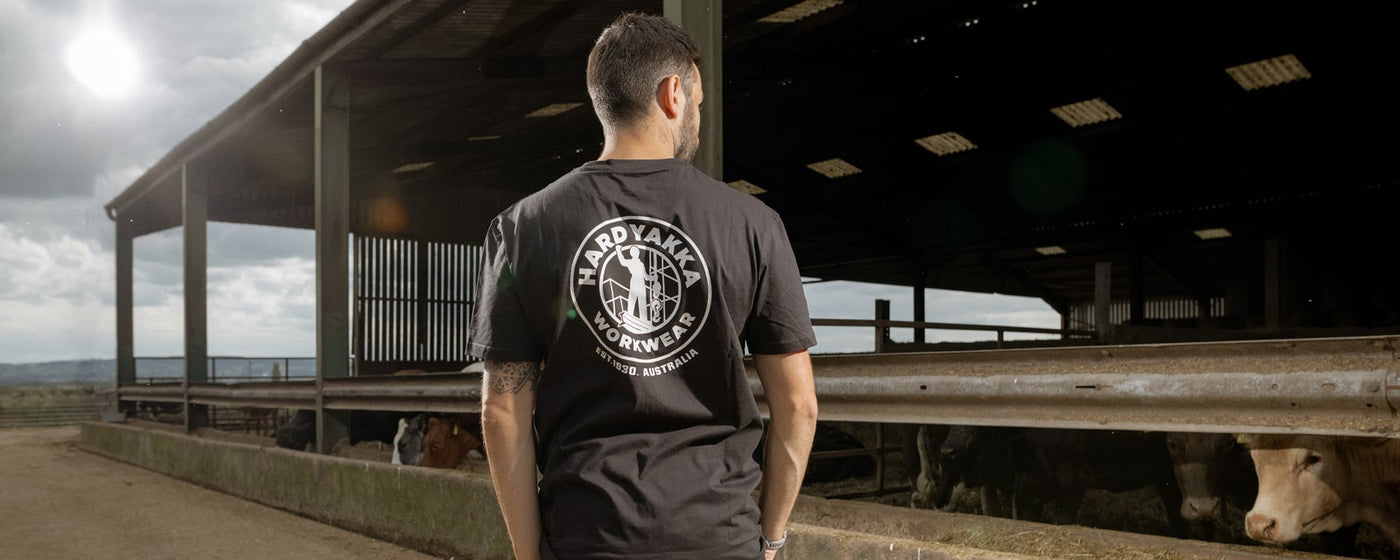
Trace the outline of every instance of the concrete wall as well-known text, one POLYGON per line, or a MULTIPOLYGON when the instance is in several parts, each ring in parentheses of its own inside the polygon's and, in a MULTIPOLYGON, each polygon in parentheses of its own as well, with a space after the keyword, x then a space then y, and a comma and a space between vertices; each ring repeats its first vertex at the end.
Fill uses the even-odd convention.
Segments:
POLYGON ((510 558, 510 543, 487 476, 332 457, 283 449, 211 440, 176 433, 117 424, 85 423, 82 427, 82 446, 86 450, 207 487, 443 557, 489 559, 510 558))
MULTIPOLYGON (((462 559, 510 559, 510 543, 488 478, 482 474, 402 466, 195 437, 146 425, 90 423, 82 424, 82 445, 85 450, 431 554, 462 559)), ((1022 546, 1013 541, 1052 537, 1074 544, 1076 553, 1093 552, 1103 558, 1132 556, 1134 552, 1170 550, 1172 559, 1261 559, 1266 557, 1201 543, 1089 529, 1047 526, 1024 522, 802 496, 794 512, 787 546, 780 558, 834 560, 916 559, 921 560, 958 559, 962 560, 1059 558, 1065 554, 1046 552, 1039 539, 1022 546)))

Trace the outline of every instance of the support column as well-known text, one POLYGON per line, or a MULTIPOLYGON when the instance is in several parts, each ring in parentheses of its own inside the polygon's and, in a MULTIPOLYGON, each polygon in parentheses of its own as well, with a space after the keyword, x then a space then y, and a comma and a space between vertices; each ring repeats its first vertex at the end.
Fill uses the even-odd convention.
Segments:
POLYGON ((1145 260, 1140 251, 1134 250, 1130 262, 1130 324, 1135 325, 1145 324, 1145 260))
POLYGON ((1265 241, 1264 274, 1264 305, 1265 327, 1269 330, 1278 330, 1281 326, 1282 294, 1283 286, 1283 266, 1282 243, 1279 239, 1270 239, 1265 241))
POLYGON ((721 0, 664 0, 663 10, 665 17, 677 23, 691 35, 701 53, 700 70, 703 94, 700 116, 700 145, 694 161, 696 167, 717 180, 723 181, 723 75, 722 58, 723 30, 722 17, 723 13, 721 0))
POLYGON ((184 164, 181 170, 183 209, 183 251, 184 283, 185 375, 184 379, 185 429, 188 434, 208 424, 208 406, 191 404, 189 390, 192 385, 206 383, 208 379, 207 309, 207 179, 199 165, 184 164))
MULTIPOLYGON (((119 214, 116 220, 115 253, 116 265, 116 335, 117 339, 116 358, 116 383, 119 393, 121 387, 135 385, 136 373, 134 351, 134 332, 133 263, 134 259, 132 227, 131 218, 119 214)), ((119 409, 126 410, 129 406, 119 400, 119 409)))
POLYGON ((340 438, 348 436, 349 413, 344 411, 330 411, 325 408, 323 392, 325 380, 349 377, 348 297, 349 291, 349 85, 337 69, 318 66, 314 74, 315 117, 314 164, 316 247, 316 303, 317 311, 316 344, 317 349, 316 452, 326 454, 340 438))
MULTIPOLYGON (((914 322, 924 322, 926 319, 926 305, 925 296, 927 275, 925 271, 921 270, 916 273, 914 283, 914 322)), ((914 334, 914 341, 921 344, 926 342, 925 333, 925 329, 921 327, 915 329, 914 334)))
MULTIPOLYGON (((885 353, 887 344, 890 340, 890 327, 882 325, 875 328, 875 353, 885 353)), ((876 299, 875 319, 878 321, 889 321, 891 317, 890 312, 890 300, 876 299)))
POLYGON ((1112 261, 1102 261, 1095 264, 1095 281, 1094 285, 1095 301, 1095 326, 1099 344, 1109 344, 1111 334, 1110 315, 1110 309, 1112 302, 1112 261))

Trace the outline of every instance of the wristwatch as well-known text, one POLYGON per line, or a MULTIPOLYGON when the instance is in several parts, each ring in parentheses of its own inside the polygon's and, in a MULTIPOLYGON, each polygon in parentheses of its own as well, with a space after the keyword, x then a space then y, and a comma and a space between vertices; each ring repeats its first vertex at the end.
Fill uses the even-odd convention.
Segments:
POLYGON ((785 543, 787 535, 787 530, 784 530, 782 537, 774 541, 769 541, 760 533, 760 540, 765 550, 777 550, 782 548, 785 543))

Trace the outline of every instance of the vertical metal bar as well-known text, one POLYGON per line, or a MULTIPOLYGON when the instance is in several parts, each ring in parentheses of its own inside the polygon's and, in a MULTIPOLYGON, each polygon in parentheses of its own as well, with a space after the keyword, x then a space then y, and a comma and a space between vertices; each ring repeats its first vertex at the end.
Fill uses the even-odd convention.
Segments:
POLYGON ((690 34, 701 54, 700 73, 704 109, 700 113, 700 145, 694 160, 695 166, 717 180, 723 180, 723 86, 724 78, 722 60, 723 29, 722 20, 723 11, 721 0, 665 0, 663 6, 664 16, 678 24, 690 34))
POLYGON ((416 261, 417 268, 415 282, 416 293, 415 297, 416 319, 415 348, 419 360, 427 360, 426 352, 428 339, 428 297, 427 280, 428 276, 427 241, 415 241, 416 261))
MULTIPOLYGON (((132 219, 119 213, 116 222, 115 250, 116 280, 116 383, 118 387, 134 385, 136 380, 136 363, 134 355, 134 291, 133 287, 134 241, 132 219)), ((122 403, 118 405, 124 410, 132 406, 122 403)))
POLYGON ((434 319, 433 323, 436 352, 437 359, 441 361, 449 361, 445 346, 446 338, 444 334, 443 324, 445 308, 443 290, 445 283, 445 268, 443 260, 443 251, 446 243, 435 243, 433 252, 434 280, 433 296, 434 300, 434 319))
POLYGON ((402 303, 402 290, 405 282, 403 258, 404 254, 402 240, 396 239, 393 242, 393 264, 392 303, 394 316, 393 327, 393 336, 391 345, 394 360, 400 362, 403 358, 402 349, 403 328, 405 321, 402 303))
POLYGON ((349 206, 350 177, 349 172, 350 147, 349 128, 349 85, 341 72, 318 65, 314 73, 315 134, 314 151, 315 224, 316 228, 317 383, 316 408, 317 427, 316 452, 326 454, 341 437, 348 437, 348 414, 325 409, 324 380, 348 377, 348 327, 347 322, 349 206))
POLYGON ((181 168, 184 274, 185 369, 184 383, 185 429, 188 434, 208 424, 208 406, 192 404, 189 391, 192 384, 208 382, 207 322, 207 217, 208 195, 207 178, 202 169, 194 168, 187 164, 181 168))
POLYGON ((1265 241, 1264 274, 1264 303, 1265 327, 1270 330, 1278 330, 1281 326, 1281 314, 1283 283, 1283 259, 1282 242, 1277 239, 1270 239, 1265 241))
MULTIPOLYGON (((875 328, 875 353, 885 353, 887 345, 890 339, 890 329, 887 323, 883 324, 878 324, 875 328)), ((878 299, 874 301, 876 305, 875 314, 876 321, 890 321, 890 300, 878 299)))
MULTIPOLYGON (((927 276, 925 271, 921 269, 915 273, 914 286, 914 321, 922 323, 926 321, 926 304, 925 297, 927 276)), ((917 327, 914 332, 914 341, 921 344, 926 342, 924 327, 917 327)))
POLYGON ((1110 308, 1112 301, 1112 261, 1100 261, 1095 264, 1095 327, 1099 344, 1109 344, 1111 321, 1110 308))
POLYGON ((997 342, 996 349, 1002 349, 1005 341, 1005 331, 998 328, 997 333, 997 342))
POLYGON ((461 335, 461 319, 463 312, 461 293, 463 288, 461 281, 463 277, 461 271, 465 263, 464 244, 454 244, 451 249, 448 267, 449 275, 449 297, 452 302, 451 307, 450 328, 449 332, 450 340, 449 344, 450 352, 454 359, 460 359, 462 348, 460 343, 461 335))
POLYGON ((373 238, 373 272, 374 284, 372 292, 375 312, 374 335, 373 343, 374 351, 374 362, 384 362, 384 330, 386 326, 386 316, 384 306, 385 265, 384 252, 384 240, 380 238, 373 238))
POLYGON ((422 241, 415 240, 409 242, 410 252, 413 259, 413 268, 411 269, 413 281, 409 287, 411 296, 410 304, 413 316, 411 348, 414 361, 423 361, 425 358, 423 353, 425 330, 423 326, 425 322, 424 293, 422 286, 424 275, 423 262, 422 241))
POLYGON ((1131 255, 1130 260, 1129 280, 1130 296, 1129 323, 1133 325, 1143 325, 1146 318, 1145 270, 1145 260, 1140 251, 1134 250, 1131 255))
POLYGON ((354 251, 352 259, 354 285, 352 301, 353 305, 352 336, 354 359, 354 365, 350 375, 358 375, 363 369, 363 363, 365 359, 365 306, 364 289, 365 285, 364 276, 364 254, 365 238, 360 235, 354 235, 353 240, 354 251))
POLYGON ((885 487, 885 481, 886 465, 885 461, 884 422, 876 422, 876 441, 875 446, 877 450, 875 455, 877 491, 882 494, 885 487))

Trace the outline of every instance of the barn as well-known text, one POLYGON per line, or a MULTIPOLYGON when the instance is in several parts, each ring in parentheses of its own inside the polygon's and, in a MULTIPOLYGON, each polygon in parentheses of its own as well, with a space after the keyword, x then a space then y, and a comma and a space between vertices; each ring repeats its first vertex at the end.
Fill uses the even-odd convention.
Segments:
POLYGON ((461 374, 386 381, 374 377, 406 368, 455 373, 467 364, 465 341, 484 229, 497 212, 598 154, 603 139, 584 86, 582 69, 596 32, 624 10, 658 12, 681 22, 702 45, 705 97, 698 168, 780 212, 805 278, 906 286, 914 295, 913 321, 891 321, 887 305, 867 321, 817 321, 875 329, 879 354, 816 358, 824 419, 837 421, 1352 435, 1396 435, 1394 336, 1400 329, 1400 300, 1390 289, 1389 214, 1400 200, 1396 91, 1383 76, 1400 6, 1188 1, 1150 4, 1096 0, 961 0, 941 2, 875 2, 867 0, 547 0, 357 0, 219 116, 196 130, 105 207, 117 230, 118 382, 121 400, 186 403, 186 428, 199 428, 209 406, 237 404, 315 409, 323 443, 347 431, 349 410, 474 411, 461 374), (266 386, 207 383, 206 230, 208 221, 315 229, 317 253, 317 381, 266 386), (138 386, 133 342, 133 239, 174 228, 183 230, 187 343, 184 383, 138 386), (1041 298, 1062 317, 1046 341, 984 352, 926 342, 926 329, 950 327, 924 310, 927 287, 1041 298), (913 330, 913 342, 893 343, 889 329, 913 330))

